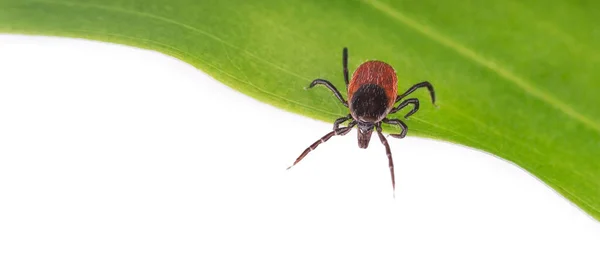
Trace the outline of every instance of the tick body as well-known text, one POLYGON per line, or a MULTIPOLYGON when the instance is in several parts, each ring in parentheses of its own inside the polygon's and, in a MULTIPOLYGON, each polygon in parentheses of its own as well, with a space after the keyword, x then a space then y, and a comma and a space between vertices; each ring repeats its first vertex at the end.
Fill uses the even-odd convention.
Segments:
POLYGON ((374 128, 381 142, 385 147, 390 169, 393 190, 395 191, 395 178, 393 161, 389 145, 382 133, 381 123, 397 125, 401 128, 401 133, 389 135, 396 138, 404 138, 408 130, 407 124, 398 119, 390 119, 386 118, 389 114, 393 114, 412 104, 412 108, 403 118, 407 118, 417 112, 419 108, 419 100, 415 98, 404 98, 419 88, 428 88, 433 103, 435 106, 435 93, 432 85, 426 81, 415 84, 402 94, 397 96, 397 76, 395 70, 388 64, 381 61, 368 61, 360 65, 353 74, 349 81, 348 68, 348 49, 343 48, 343 72, 349 101, 346 101, 337 89, 331 82, 321 79, 316 79, 310 84, 309 88, 319 85, 323 85, 333 92, 340 102, 349 109, 350 114, 335 120, 332 131, 308 147, 296 160, 292 166, 301 161, 309 152, 336 135, 347 135, 355 125, 358 129, 358 146, 364 149, 368 147, 374 128), (340 127, 341 123, 350 120, 346 127, 340 127), (393 107, 399 102, 398 106, 393 107))

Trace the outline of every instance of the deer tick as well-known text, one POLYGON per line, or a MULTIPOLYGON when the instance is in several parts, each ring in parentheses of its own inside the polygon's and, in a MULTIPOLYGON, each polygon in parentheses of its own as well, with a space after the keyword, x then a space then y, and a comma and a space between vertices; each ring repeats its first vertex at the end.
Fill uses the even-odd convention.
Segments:
POLYGON ((354 126, 358 126, 358 147, 364 149, 368 147, 374 128, 381 142, 385 147, 390 169, 393 190, 395 191, 395 178, 393 161, 389 145, 382 132, 382 123, 400 126, 402 132, 389 135, 396 138, 405 138, 408 128, 404 122, 398 119, 390 119, 386 118, 389 114, 393 114, 411 104, 412 108, 403 118, 407 118, 417 112, 419 108, 419 100, 415 98, 408 98, 401 102, 406 97, 419 88, 426 87, 429 91, 434 106, 435 104, 435 94, 433 86, 427 81, 421 82, 414 85, 401 95, 397 95, 397 79, 396 72, 389 64, 376 60, 364 62, 358 67, 349 81, 348 66, 348 48, 343 48, 343 72, 349 101, 347 102, 332 83, 323 79, 316 79, 309 84, 309 89, 317 85, 323 85, 332 91, 342 104, 349 109, 350 114, 335 120, 333 124, 333 131, 327 134, 307 148, 288 169, 300 162, 307 154, 321 144, 327 141, 332 137, 338 135, 343 136, 350 132, 354 126), (346 127, 340 127, 341 123, 351 120, 346 127), (393 106, 400 101, 398 106, 393 106))

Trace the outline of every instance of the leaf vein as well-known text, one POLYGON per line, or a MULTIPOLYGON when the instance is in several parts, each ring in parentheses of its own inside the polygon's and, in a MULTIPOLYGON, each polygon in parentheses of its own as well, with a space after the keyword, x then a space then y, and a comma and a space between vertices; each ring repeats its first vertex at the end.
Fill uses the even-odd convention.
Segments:
POLYGON ((165 17, 154 14, 132 10, 130 10, 114 7, 100 5, 87 3, 81 3, 62 1, 35 0, 31 2, 47 3, 51 4, 77 6, 90 8, 94 8, 140 16, 150 18, 181 27, 192 31, 208 37, 230 47, 241 51, 247 55, 255 59, 296 77, 309 81, 311 80, 294 72, 284 68, 274 63, 256 55, 247 50, 232 44, 215 35, 190 25, 165 17))

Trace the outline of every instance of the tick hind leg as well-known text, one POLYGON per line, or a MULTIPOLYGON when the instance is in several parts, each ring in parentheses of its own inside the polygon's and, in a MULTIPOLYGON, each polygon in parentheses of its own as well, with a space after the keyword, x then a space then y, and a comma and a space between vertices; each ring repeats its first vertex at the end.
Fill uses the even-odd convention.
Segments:
POLYGON ((315 149, 321 144, 327 141, 332 137, 338 135, 342 136, 345 135, 351 131, 351 129, 358 123, 355 121, 353 121, 346 127, 339 128, 327 134, 307 148, 296 160, 293 164, 293 165, 287 168, 288 169, 289 169, 295 165, 303 159, 307 154, 315 149))
POLYGON ((390 147, 387 141, 387 140, 382 133, 382 132, 381 124, 376 125, 376 126, 377 133, 381 142, 384 146, 386 150, 386 154, 388 158, 390 173, 391 173, 391 177, 394 195, 395 198, 395 177, 393 160, 390 147))
POLYGON ((426 87, 428 90, 430 94, 432 101, 432 102, 435 106, 435 92, 433 86, 428 81, 424 81, 416 84, 412 86, 404 93, 400 95, 398 95, 395 102, 397 103, 405 97, 412 93, 416 90, 420 88, 426 87))
POLYGON ((348 107, 348 104, 341 94, 334 85, 330 82, 326 80, 322 79, 316 79, 309 84, 309 88, 313 88, 314 86, 319 84, 325 86, 333 92, 334 94, 344 106, 348 107))
POLYGON ((393 114, 410 104, 413 104, 413 106, 412 110, 405 115, 404 118, 408 118, 419 110, 419 100, 416 98, 409 98, 411 99, 407 99, 401 103, 396 107, 392 109, 389 113, 389 114, 393 114))
POLYGON ((401 120, 395 119, 388 119, 386 118, 381 121, 384 123, 390 124, 392 125, 396 125, 400 127, 401 129, 401 133, 399 134, 390 134, 390 136, 397 138, 403 138, 406 136, 408 129, 407 125, 403 122, 401 120))
POLYGON ((339 118, 335 120, 333 126, 333 130, 334 130, 338 129, 340 124, 352 118, 351 114, 348 114, 347 116, 339 118))

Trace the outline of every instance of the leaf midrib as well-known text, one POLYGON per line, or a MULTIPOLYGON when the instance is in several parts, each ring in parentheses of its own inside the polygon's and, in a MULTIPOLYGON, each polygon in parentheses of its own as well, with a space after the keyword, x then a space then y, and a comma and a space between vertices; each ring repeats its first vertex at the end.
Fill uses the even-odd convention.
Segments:
POLYGON ((454 51, 460 55, 490 70, 506 80, 514 84, 528 94, 542 101, 600 134, 600 123, 595 121, 580 113, 567 104, 561 101, 555 97, 539 89, 531 83, 522 78, 499 65, 495 62, 486 58, 449 37, 445 36, 429 26, 420 23, 386 4, 382 3, 377 0, 359 0, 374 7, 377 10, 406 26, 422 34, 432 40, 454 51))

